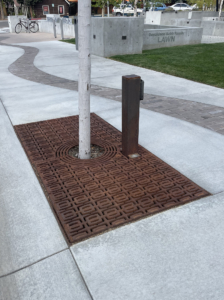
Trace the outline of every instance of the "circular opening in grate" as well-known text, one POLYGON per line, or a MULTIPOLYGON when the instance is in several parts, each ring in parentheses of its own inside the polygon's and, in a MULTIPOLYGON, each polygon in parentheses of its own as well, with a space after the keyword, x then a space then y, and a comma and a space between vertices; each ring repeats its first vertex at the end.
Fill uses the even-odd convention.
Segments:
MULTIPOLYGON (((91 159, 97 158, 102 156, 105 153, 105 149, 101 146, 95 144, 91 144, 91 159)), ((68 153, 71 157, 78 158, 79 152, 79 145, 77 145, 73 147, 68 151, 68 153)))
POLYGON ((62 144, 56 151, 55 155, 59 158, 66 163, 72 164, 83 165, 94 164, 94 165, 101 162, 110 160, 113 157, 118 154, 119 156, 120 152, 116 145, 115 145, 108 142, 107 141, 94 138, 91 138, 92 157, 90 157, 95 159, 78 159, 78 151, 79 149, 78 142, 72 141, 62 144))

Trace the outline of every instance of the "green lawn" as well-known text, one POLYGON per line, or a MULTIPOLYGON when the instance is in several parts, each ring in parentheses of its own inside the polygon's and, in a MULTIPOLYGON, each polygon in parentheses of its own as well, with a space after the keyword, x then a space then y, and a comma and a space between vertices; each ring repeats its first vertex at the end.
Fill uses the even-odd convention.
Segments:
POLYGON ((75 44, 75 38, 71 38, 73 39, 62 40, 60 41, 68 43, 75 44))
POLYGON ((221 88, 224 88, 224 43, 217 44, 204 44, 180 46, 150 50, 145 50, 142 54, 128 55, 119 55, 110 57, 110 59, 153 70, 176 76, 199 82, 221 88))

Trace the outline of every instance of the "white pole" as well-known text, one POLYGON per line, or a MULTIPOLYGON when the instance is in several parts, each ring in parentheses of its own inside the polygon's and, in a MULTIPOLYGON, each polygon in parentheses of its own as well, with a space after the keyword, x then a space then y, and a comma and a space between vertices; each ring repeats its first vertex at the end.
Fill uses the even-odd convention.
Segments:
POLYGON ((91 31, 90 25, 91 23, 91 0, 79 0, 78 15, 78 20, 79 24, 78 28, 79 50, 79 82, 78 86, 79 98, 79 159, 90 159, 90 94, 91 72, 91 57, 90 59, 91 31))
POLYGON ((219 19, 221 16, 223 3, 223 0, 221 0, 219 12, 219 19))
POLYGON ((134 5, 134 17, 138 16, 137 15, 137 6, 138 0, 135 0, 134 5))
POLYGON ((109 17, 109 1, 107 1, 107 17, 109 17))

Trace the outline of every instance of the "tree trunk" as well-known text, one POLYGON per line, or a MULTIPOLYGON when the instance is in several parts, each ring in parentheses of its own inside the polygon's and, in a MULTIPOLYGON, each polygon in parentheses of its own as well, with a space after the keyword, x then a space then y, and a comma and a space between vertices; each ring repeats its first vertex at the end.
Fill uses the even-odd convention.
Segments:
POLYGON ((134 17, 138 16, 137 15, 137 6, 138 0, 135 0, 134 5, 134 17))
POLYGON ((90 94, 91 68, 90 48, 91 42, 90 36, 91 34, 90 22, 91 24, 91 0, 83 0, 79 2, 78 19, 79 24, 78 28, 79 50, 79 82, 78 86, 79 98, 79 159, 89 159, 90 157, 90 94))
POLYGON ((102 17, 106 16, 105 15, 105 5, 103 5, 102 10, 102 17))
MULTIPOLYGON (((21 4, 18 4, 17 0, 13 0, 14 4, 14 7, 15 15, 18 16, 18 9, 20 5, 21 4)), ((0 1, 1 1, 2 0, 0 0, 0 1)))
POLYGON ((30 13, 32 19, 33 17, 33 11, 31 5, 30 7, 30 13))
POLYGON ((1 19, 5 20, 4 19, 4 15, 3 6, 2 0, 0 0, 0 7, 1 15, 1 19))

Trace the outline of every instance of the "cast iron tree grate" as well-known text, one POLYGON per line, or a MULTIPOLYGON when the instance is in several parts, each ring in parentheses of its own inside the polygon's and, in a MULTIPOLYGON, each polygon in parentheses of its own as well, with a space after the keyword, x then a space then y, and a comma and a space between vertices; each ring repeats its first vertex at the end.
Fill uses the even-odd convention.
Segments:
POLYGON ((88 160, 80 160, 69 155, 69 150, 78 145, 78 116, 69 117, 15 126, 15 130, 40 181, 46 193, 62 227, 70 243, 75 243, 110 229, 167 209, 207 196, 209 193, 194 183, 141 146, 139 146, 139 158, 129 159, 121 154, 121 132, 94 114, 91 114, 91 143, 100 146, 105 150, 102 156, 88 160))

